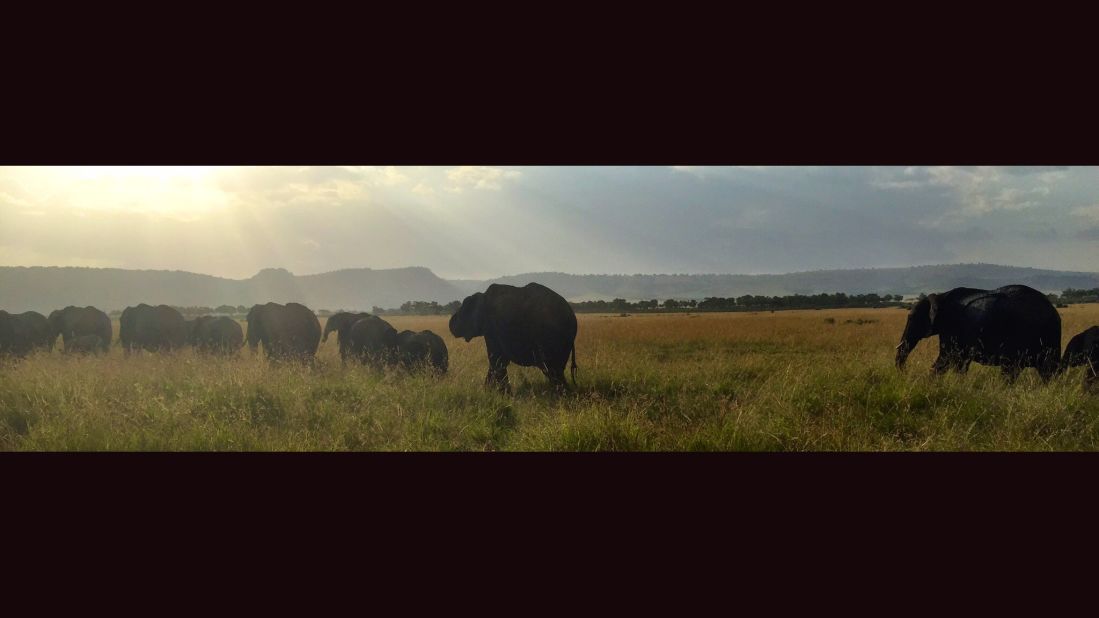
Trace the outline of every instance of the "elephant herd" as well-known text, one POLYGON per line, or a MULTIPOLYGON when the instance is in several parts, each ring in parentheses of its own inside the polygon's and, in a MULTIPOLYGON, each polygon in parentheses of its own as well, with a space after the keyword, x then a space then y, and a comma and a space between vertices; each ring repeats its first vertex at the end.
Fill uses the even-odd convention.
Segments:
MULTIPOLYGON (((188 345, 205 354, 236 354, 246 342, 254 354, 262 344, 265 355, 272 361, 295 360, 312 364, 320 343, 336 332, 341 360, 374 366, 427 367, 438 376, 448 371, 448 351, 443 338, 429 330, 399 332, 382 318, 366 313, 337 313, 329 318, 322 334, 319 318, 309 308, 297 303, 278 304, 271 302, 253 306, 246 316, 247 338, 239 322, 227 317, 204 316, 188 321, 173 307, 142 304, 124 309, 119 320, 119 343, 127 357, 138 349, 151 352, 176 350, 188 345)), ((508 391, 507 364, 539 367, 557 388, 565 388, 564 370, 571 353, 574 385, 576 368, 574 347, 577 325, 571 306, 561 296, 535 282, 521 288, 497 284, 467 298, 449 322, 450 333, 467 341, 483 335, 487 342, 489 366, 486 384, 508 391)), ((112 324, 107 314, 93 307, 71 307, 52 312, 48 319, 35 311, 14 315, 0 310, 0 355, 22 357, 35 351, 51 351, 60 334, 66 353, 107 353, 112 340, 112 324)))
POLYGON ((972 362, 999 367, 1006 378, 1012 382, 1024 368, 1034 367, 1044 382, 1048 382, 1053 376, 1075 366, 1085 365, 1085 387, 1095 385, 1099 368, 1099 326, 1094 326, 1074 336, 1061 356, 1061 319, 1055 307, 1043 293, 1023 285, 1010 285, 991 290, 960 287, 941 294, 931 294, 917 302, 910 311, 900 342, 896 348, 896 366, 902 370, 908 356, 921 339, 937 335, 939 339, 939 355, 933 365, 933 371, 940 374, 950 369, 963 374, 972 362))
MULTIPOLYGON (((339 313, 330 317, 322 331, 317 315, 299 303, 254 305, 247 315, 247 338, 238 322, 230 318, 205 316, 188 321, 172 307, 141 305, 127 308, 120 317, 119 342, 127 355, 136 350, 156 351, 177 349, 189 344, 202 353, 234 354, 246 343, 256 353, 261 343, 269 360, 293 360, 312 363, 320 343, 336 332, 340 359, 375 366, 427 367, 437 375, 448 370, 448 350, 442 338, 430 331, 398 331, 382 318, 366 313, 339 313)), ((1073 366, 1085 366, 1085 385, 1094 386, 1099 379, 1099 325, 1073 336, 1061 356, 1061 317, 1046 295, 1024 285, 1011 285, 991 290, 959 287, 944 293, 927 295, 912 307, 896 351, 895 365, 902 370, 909 355, 922 339, 939 336, 939 355, 932 367, 936 374, 951 370, 964 373, 972 362, 999 367, 1010 382, 1025 368, 1035 367, 1044 382, 1073 366)), ((508 364, 538 367, 558 390, 566 389, 565 370, 571 357, 572 382, 575 386, 577 318, 566 300, 548 288, 534 282, 523 287, 495 284, 466 298, 448 322, 451 335, 468 340, 485 337, 489 368, 485 381, 488 386, 510 391, 507 372, 508 364)), ((66 352, 106 352, 113 337, 109 316, 94 307, 69 307, 44 316, 33 311, 14 315, 0 310, 0 355, 24 356, 34 351, 51 351, 59 334, 66 352)))

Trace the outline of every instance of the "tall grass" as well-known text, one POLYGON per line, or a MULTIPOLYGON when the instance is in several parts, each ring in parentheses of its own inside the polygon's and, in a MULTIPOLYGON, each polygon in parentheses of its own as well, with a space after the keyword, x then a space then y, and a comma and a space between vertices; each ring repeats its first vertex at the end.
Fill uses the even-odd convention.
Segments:
MULTIPOLYGON (((929 375, 938 342, 926 340, 913 353, 903 374, 893 367, 893 350, 904 324, 905 312, 897 309, 615 316, 581 314, 577 350, 579 388, 558 398, 538 370, 511 366, 512 396, 485 389, 482 385, 487 366, 483 338, 467 343, 449 336, 445 317, 387 317, 397 329, 431 329, 445 337, 450 353, 450 372, 441 379, 425 374, 340 366, 334 338, 321 348, 315 370, 296 365, 272 365, 244 349, 237 358, 204 357, 187 350, 173 354, 140 354, 125 359, 117 346, 100 358, 42 354, 0 368, 0 448, 7 450, 725 450, 1090 450, 1099 447, 1099 394, 1084 393, 1080 368, 1043 385, 1031 369, 1009 386, 997 369, 974 364, 968 374, 929 375)), ((1063 341, 1099 320, 1099 305, 1080 305, 1062 309, 1063 341)))

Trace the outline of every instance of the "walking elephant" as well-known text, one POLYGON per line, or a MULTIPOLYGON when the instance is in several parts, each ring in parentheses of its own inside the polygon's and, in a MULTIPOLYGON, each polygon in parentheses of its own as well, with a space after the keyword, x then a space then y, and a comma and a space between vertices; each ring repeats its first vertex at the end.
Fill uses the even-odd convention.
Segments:
POLYGON ((374 315, 368 315, 357 320, 349 327, 345 326, 348 331, 349 346, 348 351, 348 357, 378 368, 397 361, 397 331, 388 322, 374 315))
POLYGON ((198 351, 204 353, 227 355, 235 353, 243 346, 244 338, 243 329, 237 321, 225 316, 218 317, 208 316, 202 316, 194 320, 189 327, 189 342, 198 351))
POLYGON ((119 341, 127 356, 136 349, 142 349, 149 352, 178 350, 188 343, 188 326, 180 311, 166 305, 159 305, 155 307, 142 303, 134 307, 128 307, 120 314, 119 341))
POLYGON ((1061 365, 1062 371, 1075 366, 1085 366, 1085 376, 1084 381, 1085 387, 1090 387, 1099 382, 1099 345, 1099 326, 1093 326, 1074 336, 1066 346, 1061 365))
POLYGON ((568 388, 563 373, 571 355, 572 380, 575 387, 575 339, 577 332, 576 316, 568 302, 554 291, 537 283, 531 283, 521 287, 493 283, 483 293, 479 292, 465 298, 457 312, 450 318, 449 327, 452 334, 467 341, 480 336, 485 336, 489 366, 486 384, 510 391, 507 369, 509 363, 538 367, 559 391, 568 388))
POLYGON ((254 305, 247 315, 247 342, 254 354, 261 342, 268 359, 276 361, 292 359, 310 363, 314 361, 321 335, 320 323, 316 315, 308 308, 298 303, 289 303, 285 305, 269 302, 263 305, 254 305))
POLYGON ((930 294, 911 309, 895 358, 896 366, 902 370, 909 354, 923 338, 939 335, 939 355, 932 368, 938 374, 951 368, 964 373, 972 362, 1001 367, 1004 376, 1013 381, 1025 367, 1035 367, 1043 381, 1047 381, 1057 372, 1060 362, 1061 321, 1057 310, 1043 293, 1023 285, 1011 285, 991 290, 956 288, 941 294, 930 294))
POLYGON ((326 342, 329 335, 333 331, 337 332, 337 338, 340 356, 342 362, 346 363, 350 347, 350 327, 358 320, 362 318, 372 316, 368 313, 361 313, 339 312, 329 317, 326 321, 322 338, 322 343, 326 342))
POLYGON ((30 311, 19 314, 13 314, 0 310, 0 355, 10 355, 18 357, 23 357, 35 351, 42 351, 49 352, 53 347, 58 334, 47 318, 38 312, 30 311))
POLYGON ((111 321, 107 314, 91 306, 83 307, 69 306, 63 309, 52 311, 48 319, 55 332, 59 333, 66 348, 71 340, 84 335, 96 335, 100 340, 99 344, 102 352, 108 352, 113 335, 113 329, 111 321))
POLYGON ((445 374, 448 368, 448 352, 445 343, 441 337, 429 330, 417 332, 406 330, 397 334, 397 356, 401 365, 409 369, 427 364, 436 374, 445 374))

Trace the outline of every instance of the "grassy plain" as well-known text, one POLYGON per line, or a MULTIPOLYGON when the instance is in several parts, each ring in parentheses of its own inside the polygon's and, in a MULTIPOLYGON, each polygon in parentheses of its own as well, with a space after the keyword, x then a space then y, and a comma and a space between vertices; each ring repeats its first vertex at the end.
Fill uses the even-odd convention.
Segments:
MULTIPOLYGON (((0 450, 261 450, 265 451, 394 450, 674 451, 1093 450, 1099 447, 1099 394, 1084 393, 1080 367, 1044 385, 1030 369, 1012 386, 1002 380, 998 369, 974 364, 967 375, 930 376, 929 369, 938 345, 934 338, 920 343, 903 374, 893 367, 893 355, 907 312, 893 308, 745 313, 618 315, 580 314, 577 345, 578 389, 563 397, 554 396, 538 370, 510 367, 513 392, 509 397, 481 386, 487 367, 483 338, 467 343, 449 336, 446 316, 386 318, 398 329, 431 329, 443 336, 450 351, 450 372, 441 379, 396 370, 377 372, 361 367, 341 368, 334 339, 321 346, 315 371, 298 366, 272 366, 244 349, 236 359, 207 358, 188 350, 168 355, 144 354, 125 359, 116 345, 106 357, 71 357, 55 352, 0 366, 0 450)), ((1099 322, 1099 305, 1074 305, 1062 310, 1064 345, 1073 334, 1099 322)))

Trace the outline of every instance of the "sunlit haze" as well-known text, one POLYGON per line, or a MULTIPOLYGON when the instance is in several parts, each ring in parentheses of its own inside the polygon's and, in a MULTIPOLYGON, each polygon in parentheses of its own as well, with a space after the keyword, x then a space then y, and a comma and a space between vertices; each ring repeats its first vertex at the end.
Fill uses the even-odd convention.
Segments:
POLYGON ((981 262, 1082 271, 1099 271, 1099 175, 1094 168, 904 167, 718 167, 114 167, 0 168, 0 266, 81 266, 181 270, 235 278, 249 277, 264 267, 281 267, 302 275, 346 268, 423 266, 446 278, 487 278, 524 272, 619 273, 774 273, 822 269, 981 262))

